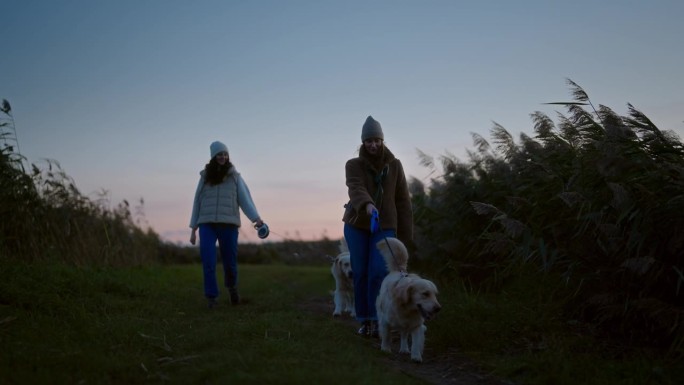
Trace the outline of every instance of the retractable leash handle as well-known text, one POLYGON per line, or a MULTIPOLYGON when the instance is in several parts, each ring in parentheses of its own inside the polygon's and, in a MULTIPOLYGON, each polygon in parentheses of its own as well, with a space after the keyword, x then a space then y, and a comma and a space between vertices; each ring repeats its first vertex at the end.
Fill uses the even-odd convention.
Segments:
POLYGON ((371 233, 375 233, 380 230, 380 228, 379 215, 377 210, 373 210, 372 213, 370 223, 370 229, 371 233))
POLYGON ((257 231, 257 234, 260 239, 264 239, 267 238, 270 233, 268 225, 264 222, 263 222, 261 226, 254 225, 254 227, 257 231))

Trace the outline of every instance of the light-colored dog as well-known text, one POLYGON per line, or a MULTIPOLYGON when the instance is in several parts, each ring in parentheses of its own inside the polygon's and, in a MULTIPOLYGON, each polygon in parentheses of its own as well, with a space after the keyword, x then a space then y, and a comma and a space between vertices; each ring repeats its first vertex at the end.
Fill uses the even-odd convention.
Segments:
POLYGON ((422 355, 424 347, 426 327, 423 322, 431 319, 442 309, 437 299, 438 289, 434 283, 415 274, 407 274, 408 253, 406 248, 402 242, 395 238, 386 238, 377 243, 377 247, 385 260, 389 273, 383 280, 376 302, 379 332, 381 340, 381 351, 391 352, 391 341, 390 330, 397 330, 400 334, 400 353, 410 353, 413 362, 422 362, 422 355), (411 337, 411 344, 410 351, 408 341, 409 333, 411 337))
POLYGON ((353 282, 353 274, 351 266, 350 256, 345 238, 340 241, 340 253, 332 260, 331 272, 335 280, 334 302, 335 306, 333 313, 333 317, 341 316, 343 312, 348 312, 352 318, 356 316, 355 309, 353 282))

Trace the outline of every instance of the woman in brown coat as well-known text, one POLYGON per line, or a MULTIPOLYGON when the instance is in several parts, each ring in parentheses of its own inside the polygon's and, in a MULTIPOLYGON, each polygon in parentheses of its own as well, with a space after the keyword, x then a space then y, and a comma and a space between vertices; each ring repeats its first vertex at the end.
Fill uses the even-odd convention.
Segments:
POLYGON ((362 128, 361 141, 358 157, 348 160, 345 167, 346 182, 349 198, 343 218, 344 224, 344 234, 349 250, 353 273, 356 317, 361 324, 358 334, 377 337, 377 317, 375 302, 383 279, 388 273, 383 259, 376 247, 376 243, 386 237, 396 237, 406 244, 411 244, 413 235, 413 217, 410 196, 402 164, 384 144, 384 135, 379 122, 368 116, 362 128), (372 232, 370 222, 375 211, 379 218, 379 230, 372 232))

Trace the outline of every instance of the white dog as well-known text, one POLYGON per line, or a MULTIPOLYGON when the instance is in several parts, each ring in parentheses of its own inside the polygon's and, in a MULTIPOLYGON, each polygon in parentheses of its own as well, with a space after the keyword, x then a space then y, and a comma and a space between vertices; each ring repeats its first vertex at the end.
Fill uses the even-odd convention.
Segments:
POLYGON ((332 260, 331 272, 335 280, 334 302, 335 306, 333 316, 338 317, 344 312, 348 312, 352 318, 356 316, 355 307, 353 285, 353 274, 351 266, 350 256, 345 238, 340 241, 340 253, 332 260))
POLYGON ((423 323, 432 318, 442 309, 437 299, 438 290, 435 284, 414 274, 407 274, 408 252, 402 242, 395 238, 386 238, 376 244, 385 261, 390 272, 383 280, 376 302, 379 332, 381 340, 381 351, 391 352, 391 341, 390 330, 397 330, 400 334, 400 353, 410 353, 413 362, 422 362, 422 355, 424 347, 426 327, 423 323), (408 337, 410 333, 411 339, 411 347, 409 352, 408 337))

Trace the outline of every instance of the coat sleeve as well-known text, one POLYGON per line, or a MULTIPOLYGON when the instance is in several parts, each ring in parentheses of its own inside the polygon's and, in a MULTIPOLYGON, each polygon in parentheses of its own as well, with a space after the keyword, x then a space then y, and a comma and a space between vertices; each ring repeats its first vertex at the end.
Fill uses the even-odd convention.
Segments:
POLYGON ((194 197, 192 210, 189 227, 193 229, 197 227, 197 222, 199 214, 200 204, 200 199, 202 188, 204 184, 204 178, 202 175, 197 185, 194 197))
POLYGON ((374 203, 365 182, 366 181, 363 163, 355 160, 356 159, 350 159, 345 166, 345 170, 346 184, 348 188, 348 193, 352 207, 358 214, 365 213, 366 205, 369 203, 374 203))
POLYGON ((236 175, 237 187, 238 199, 238 203, 243 212, 252 223, 256 222, 261 218, 257 210, 248 187, 240 174, 236 175))

